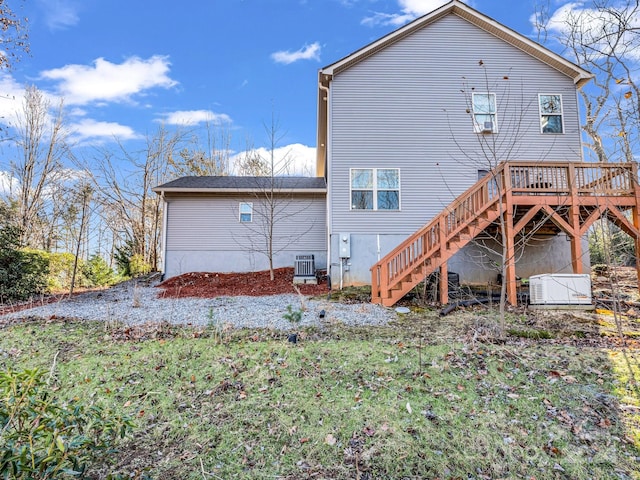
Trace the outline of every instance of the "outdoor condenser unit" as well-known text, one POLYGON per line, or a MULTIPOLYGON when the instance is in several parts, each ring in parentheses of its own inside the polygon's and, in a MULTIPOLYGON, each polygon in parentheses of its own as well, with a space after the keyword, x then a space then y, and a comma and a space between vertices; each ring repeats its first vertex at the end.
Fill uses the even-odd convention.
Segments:
POLYGON ((306 255, 296 255, 294 267, 294 283, 311 283, 316 284, 317 282, 316 272, 315 268, 314 255, 310 254, 306 255))
POLYGON ((529 292, 531 305, 591 305, 592 301, 590 276, 587 274, 542 274, 529 277, 529 292))

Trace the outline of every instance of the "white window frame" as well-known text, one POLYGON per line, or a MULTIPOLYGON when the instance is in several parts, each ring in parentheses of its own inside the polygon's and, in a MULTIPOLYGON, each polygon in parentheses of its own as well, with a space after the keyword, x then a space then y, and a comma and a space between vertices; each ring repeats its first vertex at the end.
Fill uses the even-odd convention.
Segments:
POLYGON ((538 102, 540 121, 540 134, 547 134, 556 135, 565 133, 564 120, 564 115, 562 94, 556 93, 538 93, 538 102), (542 111, 542 97, 546 96, 555 96, 559 97, 560 105, 560 113, 548 113, 542 111), (544 116, 549 117, 551 116, 560 117, 561 132, 544 131, 544 126, 545 122, 543 120, 544 116))
POLYGON ((349 177, 349 183, 350 187, 349 192, 349 198, 350 210, 355 211, 383 211, 396 212, 401 210, 401 173, 399 168, 350 168, 349 177), (397 191, 398 195, 398 209, 378 209, 378 193, 383 191, 397 191), (373 208, 369 209, 355 207, 352 201, 352 194, 354 190, 357 191, 371 191, 373 198, 373 208), (392 170, 397 172, 397 188, 378 188, 378 170, 392 170), (368 170, 372 172, 373 185, 369 188, 353 188, 353 172, 359 170, 368 170))
POLYGON ((253 203, 251 202, 240 202, 239 205, 239 216, 238 218, 240 223, 252 223, 253 219, 253 203), (249 215, 249 220, 243 220, 243 215, 249 215), (243 211, 243 206, 249 207, 248 208, 248 213, 247 211, 243 211))
POLYGON ((498 133, 497 97, 495 93, 489 92, 474 92, 471 99, 472 107, 474 130, 475 133, 498 133), (476 111, 476 104, 475 100, 476 96, 483 96, 493 98, 493 110, 488 112, 476 111), (476 117, 481 115, 484 116, 489 116, 491 119, 492 127, 491 131, 485 130, 484 122, 478 122, 476 117))

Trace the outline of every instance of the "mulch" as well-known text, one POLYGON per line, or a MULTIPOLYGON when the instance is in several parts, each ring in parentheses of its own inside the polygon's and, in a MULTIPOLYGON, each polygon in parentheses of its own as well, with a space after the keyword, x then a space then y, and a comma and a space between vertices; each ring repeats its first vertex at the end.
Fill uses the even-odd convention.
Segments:
POLYGON ((270 280, 270 274, 269 270, 246 273, 227 273, 193 272, 170 278, 156 287, 162 290, 159 296, 166 298, 181 298, 188 297, 211 298, 222 296, 257 296, 300 293, 304 295, 320 295, 328 293, 329 289, 326 281, 322 281, 317 284, 293 284, 294 268, 279 268, 274 270, 274 279, 270 280))

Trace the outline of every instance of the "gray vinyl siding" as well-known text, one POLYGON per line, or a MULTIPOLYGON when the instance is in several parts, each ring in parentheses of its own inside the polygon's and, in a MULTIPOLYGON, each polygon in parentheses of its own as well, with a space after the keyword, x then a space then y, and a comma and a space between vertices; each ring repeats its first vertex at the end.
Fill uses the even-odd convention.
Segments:
POLYGON ((409 234, 422 226, 477 180, 478 169, 488 169, 488 160, 482 152, 478 134, 474 132, 468 109, 472 92, 493 92, 497 98, 499 133, 492 136, 496 143, 497 160, 552 161, 581 161, 580 135, 576 89, 572 80, 523 52, 454 15, 448 15, 335 75, 332 80, 329 98, 329 194, 331 214, 331 232, 348 232, 366 234, 409 234), (350 211, 350 168, 400 168, 401 184, 401 211, 350 211), (562 94, 564 121, 564 134, 540 134, 538 93, 562 94))
MULTIPOLYGON (((257 250, 264 252, 264 239, 253 231, 262 227, 259 214, 260 203, 253 195, 210 195, 165 197, 167 202, 167 222, 165 275, 173 276, 190 271, 208 271, 225 272, 259 270, 267 268, 266 257, 257 250), (253 223, 248 224, 239 223, 239 202, 252 202, 254 207, 253 223)), ((297 195, 293 198, 284 198, 277 206, 279 213, 274 227, 275 250, 281 251, 276 257, 276 267, 293 266, 295 254, 313 253, 317 255, 317 268, 323 268, 322 263, 326 263, 326 211, 325 195, 297 195)))

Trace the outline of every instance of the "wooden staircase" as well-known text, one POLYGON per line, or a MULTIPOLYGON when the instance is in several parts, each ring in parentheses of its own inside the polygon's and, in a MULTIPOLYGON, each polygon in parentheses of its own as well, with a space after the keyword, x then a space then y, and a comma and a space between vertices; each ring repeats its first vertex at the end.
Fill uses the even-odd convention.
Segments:
MULTIPOLYGON (((462 194, 427 224, 404 241, 372 267, 372 302, 392 306, 431 273, 439 272, 440 303, 448 303, 447 261, 457 252, 487 229, 499 227, 504 234, 506 252, 505 267, 508 302, 516 304, 515 252, 515 235, 529 227, 534 222, 548 222, 558 231, 564 231, 571 239, 572 266, 575 273, 582 273, 581 238, 598 218, 607 217, 636 240, 636 253, 640 251, 640 193, 636 163, 616 163, 504 162, 462 194), (631 216, 626 215, 626 210, 631 210, 631 216)), ((637 273, 640 280, 640 260, 637 273)))

